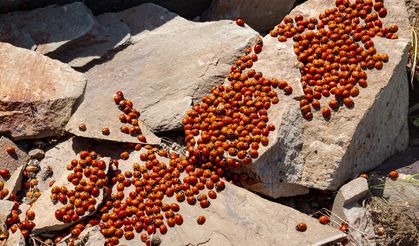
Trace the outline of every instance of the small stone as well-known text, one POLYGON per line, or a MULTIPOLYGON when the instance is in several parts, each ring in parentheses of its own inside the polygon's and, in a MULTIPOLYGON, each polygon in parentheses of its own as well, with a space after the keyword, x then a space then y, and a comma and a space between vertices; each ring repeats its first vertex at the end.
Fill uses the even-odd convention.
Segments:
POLYGON ((39 160, 43 159, 45 155, 45 153, 42 149, 36 148, 31 150, 30 149, 29 153, 28 153, 31 158, 39 160))

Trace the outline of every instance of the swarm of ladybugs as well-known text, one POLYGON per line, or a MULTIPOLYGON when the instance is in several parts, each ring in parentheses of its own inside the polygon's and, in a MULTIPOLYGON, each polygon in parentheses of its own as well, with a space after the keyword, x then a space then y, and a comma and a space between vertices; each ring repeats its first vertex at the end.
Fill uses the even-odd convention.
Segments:
MULTIPOLYGON (((72 224, 70 228, 61 232, 47 242, 59 243, 66 235, 71 234, 69 241, 72 246, 84 228, 98 224, 106 240, 106 245, 118 245, 121 239, 131 240, 137 237, 147 245, 151 245, 151 236, 157 233, 166 234, 170 228, 184 224, 179 204, 185 202, 192 206, 197 205, 204 209, 210 206, 210 201, 217 198, 217 193, 224 189, 226 180, 235 182, 235 176, 229 170, 249 164, 259 156, 261 149, 269 145, 269 135, 277 127, 271 123, 269 116, 270 109, 279 102, 279 94, 290 95, 293 89, 287 82, 276 78, 267 78, 252 68, 263 48, 262 38, 258 38, 253 46, 246 49, 245 54, 237 59, 231 67, 226 83, 212 88, 209 95, 202 97, 202 102, 196 104, 188 111, 183 119, 187 155, 182 155, 148 143, 139 125, 140 112, 134 108, 133 102, 125 98, 123 92, 117 91, 113 99, 121 113, 118 118, 124 125, 120 128, 121 132, 129 134, 138 140, 138 144, 129 144, 130 150, 121 152, 119 156, 120 160, 129 160, 131 154, 139 154, 141 163, 133 162, 131 170, 122 172, 117 159, 113 159, 107 164, 96 151, 81 150, 78 158, 67 164, 69 186, 55 186, 51 183, 51 203, 62 205, 55 212, 56 219, 63 223, 72 224), (175 197, 176 202, 166 203, 165 198, 175 197), (99 206, 97 199, 101 194, 105 201, 99 206)), ((343 104, 348 107, 354 107, 353 98, 360 94, 359 87, 367 87, 367 69, 382 69, 384 63, 388 61, 388 55, 377 53, 372 38, 376 36, 396 39, 397 26, 383 27, 382 20, 388 13, 381 0, 356 0, 353 4, 348 0, 336 0, 336 8, 328 9, 316 18, 305 19, 302 15, 287 17, 269 33, 281 42, 285 42, 292 37, 294 41, 294 51, 301 64, 301 82, 306 96, 300 101, 301 112, 306 120, 313 119, 312 109, 321 109, 321 101, 335 95, 321 111, 325 118, 329 118, 332 110, 336 110, 343 104)), ((7 221, 8 228, 14 233, 19 229, 26 238, 34 226, 35 213, 29 209, 23 222, 19 218, 19 203, 15 200, 15 205, 7 221)), ((4 187, 4 182, 0 180, 0 200, 10 194, 4 187)), ((303 232, 307 230, 307 224, 301 222, 296 225, 296 230, 303 232)), ((11 176, 8 170, 0 169, 0 175, 4 180, 11 176)), ((319 223, 328 224, 331 220, 326 216, 320 216, 319 223)), ((195 223, 202 225, 207 219, 203 216, 198 216, 195 223)), ((102 135, 111 135, 109 128, 102 128, 102 135)), ((11 146, 5 151, 12 156, 16 151, 11 146)), ((244 20, 240 18, 235 21, 240 27, 245 25, 244 20)), ((79 131, 86 131, 87 126, 80 122, 79 131)), ((29 180, 27 186, 37 185, 35 181, 29 180)), ((397 179, 397 173, 393 172, 389 176, 397 179)), ((12 193, 10 199, 17 199, 12 193)))
POLYGON ((313 119, 312 109, 320 110, 322 103, 326 104, 321 110, 323 117, 327 118, 331 117, 331 110, 338 110, 342 104, 349 108, 355 107, 353 98, 358 96, 361 88, 368 87, 366 70, 376 69, 381 70, 384 63, 388 62, 389 58, 388 54, 379 54, 374 46, 373 38, 377 36, 392 39, 397 39, 398 25, 392 25, 384 27, 381 19, 387 15, 387 11, 382 0, 357 0, 353 2, 346 0, 335 0, 336 8, 327 9, 316 18, 313 17, 306 19, 301 15, 297 15, 293 18, 285 17, 282 23, 276 26, 270 33, 271 37, 276 37, 279 42, 285 42, 292 37, 294 41, 294 50, 298 60, 302 65, 301 70, 301 81, 305 95, 300 102, 300 109, 305 119, 309 120, 313 119))

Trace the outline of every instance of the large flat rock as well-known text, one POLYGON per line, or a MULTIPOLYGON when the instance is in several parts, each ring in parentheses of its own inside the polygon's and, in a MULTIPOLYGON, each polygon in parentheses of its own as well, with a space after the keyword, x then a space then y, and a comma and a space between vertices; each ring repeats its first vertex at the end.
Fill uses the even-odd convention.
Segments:
MULTIPOLYGON (((250 45, 257 33, 249 28, 241 28, 231 21, 223 21, 203 23, 191 22, 176 16, 164 9, 153 5, 154 15, 166 19, 164 23, 159 22, 155 25, 155 19, 139 15, 126 16, 125 22, 133 31, 133 24, 137 23, 138 30, 143 30, 131 38, 132 44, 123 49, 86 72, 88 83, 84 100, 67 125, 68 131, 77 135, 122 141, 132 141, 129 137, 119 132, 120 124, 118 120, 119 112, 112 99, 115 92, 119 90, 123 91, 127 99, 131 100, 141 113, 140 119, 153 131, 165 131, 181 129, 181 120, 187 109, 213 86, 222 81, 227 74, 230 66, 236 57, 243 53, 246 46, 250 45), (110 128, 111 132, 110 136, 92 135, 105 126, 110 128), (81 121, 85 122, 88 130, 82 134, 78 130, 78 125, 81 121)), ((137 8, 146 8, 150 10, 150 6, 145 4, 137 8)), ((118 14, 119 19, 123 18, 118 14)))
POLYGON ((211 2, 209 9, 205 11, 201 17, 201 20, 206 21, 210 21, 224 19, 234 20, 240 17, 244 19, 246 23, 259 32, 265 32, 270 30, 288 14, 291 10, 296 1, 294 0, 262 0, 257 1, 249 0, 216 0, 211 2))
MULTIPOLYGON (((259 153, 261 157, 242 171, 257 181, 249 184, 244 183, 245 187, 274 197, 281 196, 281 192, 289 192, 288 185, 293 184, 324 190, 335 190, 346 181, 378 166, 383 160, 407 147, 408 141, 407 115, 408 101, 408 82, 406 76, 406 68, 408 49, 409 26, 404 1, 389 0, 385 2, 389 15, 383 19, 384 25, 398 24, 399 28, 399 39, 392 40, 375 37, 374 42, 378 53, 387 53, 390 58, 382 70, 372 70, 366 71, 368 75, 368 88, 361 88, 359 96, 354 99, 355 106, 351 110, 343 106, 336 112, 332 112, 331 120, 325 120, 319 111, 313 111, 314 118, 310 121, 303 119, 299 106, 299 99, 304 95, 300 81, 301 77, 293 47, 293 39, 283 43, 268 35, 263 38, 263 50, 254 66, 255 71, 261 71, 265 77, 286 80, 293 88, 293 95, 286 97, 280 97, 280 103, 271 107, 269 117, 277 129, 269 135, 270 145, 259 153)), ((316 17, 327 8, 334 7, 334 1, 309 0, 295 8, 290 15, 302 14, 306 17, 316 17)), ((322 99, 322 106, 327 103, 322 99)))
POLYGON ((6 43, 0 43, 0 52, 2 55, 0 59, 0 68, 2 72, 0 75, 0 134, 5 135, 9 135, 14 139, 21 139, 40 138, 59 135, 63 133, 65 124, 68 122, 77 100, 82 96, 86 82, 82 74, 75 71, 67 65, 42 55, 36 52, 21 48, 16 47, 6 43))
MULTIPOLYGON (((213 245, 322 245, 344 238, 345 234, 335 228, 320 224, 318 220, 289 207, 269 201, 247 190, 231 184, 226 181, 226 189, 217 194, 217 199, 210 201, 211 205, 203 210, 198 204, 191 206, 185 201, 179 204, 174 197, 169 198, 165 196, 161 202, 170 204, 174 202, 178 203, 180 207, 180 212, 184 221, 182 225, 169 228, 167 234, 159 236, 163 245, 198 245, 202 244, 213 245), (295 229, 296 225, 302 221, 308 225, 307 231, 301 233, 295 229), (204 225, 197 225, 196 218, 201 215, 207 217, 204 225)), ((128 160, 119 160, 119 167, 123 173, 127 171, 132 171, 132 163, 145 164, 138 158, 145 148, 139 151, 133 151, 128 160)), ((135 239, 127 241, 122 237, 120 243, 128 246, 142 244, 137 233, 135 239)), ((169 164, 169 159, 158 156, 159 161, 169 164)), ((123 190, 127 198, 129 192, 133 190, 132 186, 123 190)), ((206 194, 208 190, 204 189, 199 194, 206 194)))
POLYGON ((78 2, 62 6, 53 5, 43 8, 36 9, 31 11, 26 11, 12 12, 0 15, 0 41, 10 43, 16 46, 36 50, 43 54, 45 54, 56 50, 70 41, 82 37, 95 27, 96 22, 90 10, 83 3, 78 2))

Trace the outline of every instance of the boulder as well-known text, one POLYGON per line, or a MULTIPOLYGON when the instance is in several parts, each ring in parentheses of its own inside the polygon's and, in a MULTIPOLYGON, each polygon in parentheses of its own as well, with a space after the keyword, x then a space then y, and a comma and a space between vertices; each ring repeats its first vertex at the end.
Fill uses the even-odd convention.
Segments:
MULTIPOLYGON (((29 160, 30 159, 28 155, 14 143, 9 139, 1 135, 0 140, 0 152, 1 150, 0 159, 0 169, 4 168, 8 170, 12 174, 20 167, 26 164, 29 160), (13 147, 15 150, 15 154, 11 155, 5 152, 8 147, 13 147)), ((0 180, 2 180, 2 177, 0 177, 0 180)))
MULTIPOLYGON (((213 86, 221 82, 227 74, 234 59, 244 52, 245 48, 251 44, 257 33, 251 29, 239 27, 233 21, 223 21, 203 23, 190 22, 169 12, 161 7, 144 4, 137 8, 138 13, 142 7, 150 10, 158 18, 168 20, 163 23, 156 21, 156 17, 148 19, 148 15, 140 16, 136 15, 126 16, 125 21, 132 31, 135 23, 141 32, 131 37, 132 44, 117 52, 110 58, 94 66, 86 72, 88 83, 84 100, 67 125, 67 130, 75 135, 120 141, 132 141, 131 137, 121 133, 119 129, 121 125, 118 120, 119 111, 112 99, 116 91, 120 90, 124 92, 126 98, 131 100, 141 113, 140 119, 152 130, 157 132, 181 129, 181 120, 187 109, 213 86), (103 136, 100 132, 103 127, 110 127, 111 135, 103 136), (80 132, 77 125, 81 122, 85 122, 87 126, 87 131, 80 132)), ((119 15, 117 19, 124 19, 119 15)))
POLYGON ((96 23, 92 13, 85 5, 79 2, 75 2, 64 6, 51 5, 47 7, 28 11, 13 12, 0 15, 0 41, 10 43, 16 46, 34 50, 44 54, 54 51, 72 40, 77 39, 85 35, 95 27, 96 23))
POLYGON ((246 0, 216 0, 211 2, 209 9, 205 11, 201 17, 201 21, 210 21, 224 19, 234 20, 240 17, 244 19, 246 23, 259 32, 266 32, 272 29, 277 24, 290 12, 296 1, 294 0, 264 0, 260 1, 246 0))
POLYGON ((14 202, 6 200, 0 200, 0 234, 4 233, 7 234, 7 229, 6 220, 13 208, 14 204, 14 202))
MULTIPOLYGON (((355 106, 351 110, 343 106, 336 112, 332 112, 331 120, 325 120, 319 111, 313 111, 314 118, 310 121, 303 119, 299 106, 299 101, 304 94, 300 83, 301 77, 293 47, 293 39, 283 43, 268 35, 263 38, 263 51, 258 55, 259 59, 253 66, 255 70, 263 73, 265 77, 285 80, 294 88, 291 96, 280 96, 280 103, 270 108, 270 121, 277 129, 269 134, 269 148, 263 148, 259 153, 259 158, 241 171, 253 182, 242 182, 246 188, 274 197, 281 196, 281 192, 289 192, 288 184, 300 185, 323 190, 336 190, 346 181, 376 167, 390 156, 406 148, 408 143, 407 111, 408 107, 408 83, 405 70, 408 56, 409 26, 404 1, 389 0, 385 2, 388 12, 384 22, 399 25, 398 40, 390 40, 377 37, 373 38, 378 53, 387 53, 390 58, 382 70, 367 71, 369 86, 361 89, 359 96, 354 99, 355 106)), ((327 8, 332 8, 335 1, 310 0, 298 6, 291 12, 290 16, 301 14, 306 17, 316 17, 327 8)))
POLYGON ((0 43, 0 51, 2 55, 0 59, 0 66, 3 72, 0 75, 0 134, 8 135, 17 140, 21 139, 40 138, 59 135, 63 133, 64 127, 68 121, 75 106, 77 100, 82 96, 86 82, 83 75, 73 70, 67 65, 44 56, 36 52, 20 48, 4 43, 0 43))
MULTIPOLYGON (((244 189, 226 182, 226 189, 217 194, 217 198, 211 201, 211 205, 203 210, 198 204, 191 206, 185 201, 179 204, 174 197, 164 197, 162 202, 170 204, 174 202, 178 203, 180 207, 180 213, 183 217, 184 221, 182 225, 169 228, 167 234, 163 235, 158 234, 154 236, 161 240, 161 245, 198 245, 202 244, 215 245, 323 245, 345 238, 345 234, 328 225, 322 225, 315 219, 292 208, 272 202, 244 189), (301 222, 307 223, 308 228, 306 232, 300 232, 295 229, 296 225, 301 222), (196 220, 199 215, 206 216, 206 222, 202 225, 197 224, 196 220)), ((127 171, 132 171, 132 163, 145 164, 139 158, 144 149, 131 153, 129 160, 119 160, 119 167, 123 173, 127 171)), ((120 243, 127 246, 142 244, 136 232, 135 239, 128 241, 121 237, 120 243)), ((157 155, 158 160, 168 164, 170 160, 157 155)), ((131 187, 123 189, 126 196, 135 188, 131 187)), ((203 194, 207 193, 207 188, 199 192, 203 194)))

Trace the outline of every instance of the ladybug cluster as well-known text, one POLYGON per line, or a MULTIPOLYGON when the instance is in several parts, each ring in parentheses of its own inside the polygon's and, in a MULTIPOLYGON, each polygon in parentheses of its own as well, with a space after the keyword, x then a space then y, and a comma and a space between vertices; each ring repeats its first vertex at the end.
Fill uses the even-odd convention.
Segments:
POLYGON ((67 186, 53 186, 51 189, 50 199, 54 204, 58 202, 65 206, 55 211, 55 215, 56 219, 65 223, 71 223, 79 220, 81 216, 92 213, 96 210, 97 202, 97 198, 102 191, 109 194, 110 190, 106 185, 108 184, 108 178, 106 172, 107 166, 105 161, 99 159, 98 154, 93 151, 89 152, 84 150, 79 153, 80 160, 74 159, 67 166, 67 171, 72 171, 67 177, 68 182, 74 185, 74 189, 68 189, 67 186))
POLYGON ((321 110, 323 117, 330 118, 332 110, 338 110, 342 104, 351 109, 354 105, 353 98, 359 95, 359 87, 368 87, 366 69, 374 69, 381 70, 390 57, 386 54, 377 53, 372 38, 376 36, 391 39, 398 39, 395 33, 399 30, 396 24, 389 27, 383 27, 382 19, 388 14, 382 0, 356 0, 353 4, 348 0, 335 0, 336 8, 328 9, 316 18, 305 19, 302 15, 297 15, 293 18, 285 17, 282 23, 270 32, 271 37, 277 37, 279 42, 285 42, 292 37, 294 41, 294 50, 298 60, 302 65, 300 71, 302 76, 301 81, 305 96, 300 102, 300 109, 305 119, 309 120, 313 119, 312 109, 321 110), (328 104, 321 109, 321 98, 328 104))
MULTIPOLYGON (((140 112, 133 108, 133 103, 129 100, 125 100, 123 93, 119 90, 114 97, 114 100, 118 107, 123 113, 119 115, 119 119, 122 123, 126 123, 129 125, 125 125, 120 128, 121 132, 128 134, 132 136, 136 136, 140 142, 146 143, 146 139, 144 135, 141 135, 142 132, 139 123, 138 119, 140 115, 140 112)), ((105 135, 109 135, 110 133, 108 128, 104 128, 101 132, 105 135)))

